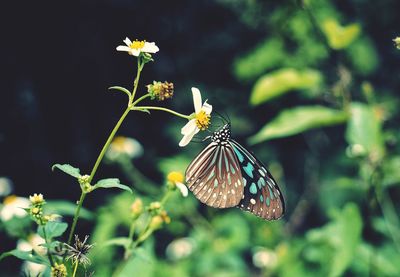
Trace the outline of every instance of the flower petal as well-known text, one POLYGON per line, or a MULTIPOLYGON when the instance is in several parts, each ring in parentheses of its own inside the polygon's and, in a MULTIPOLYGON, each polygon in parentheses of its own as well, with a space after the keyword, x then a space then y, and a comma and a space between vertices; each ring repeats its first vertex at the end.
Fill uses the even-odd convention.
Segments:
POLYGON ((136 49, 131 49, 130 54, 134 56, 138 57, 141 51, 136 49))
POLYGON ((200 130, 196 127, 195 131, 191 133, 184 135, 184 136, 179 143, 179 146, 182 147, 186 146, 192 139, 196 133, 197 134, 199 131, 200 130))
POLYGON ((202 103, 201 94, 199 89, 194 87, 192 87, 191 90, 192 90, 193 100, 195 112, 196 114, 200 112, 201 111, 202 103))
POLYGON ((131 41, 127 36, 126 39, 125 38, 124 43, 128 46, 130 46, 132 42, 131 41))
POLYGON ((182 183, 177 182, 176 185, 177 187, 180 191, 183 197, 187 197, 188 195, 188 188, 182 183))
POLYGON ((181 130, 181 134, 184 135, 186 135, 190 133, 194 132, 194 130, 195 130, 197 126, 196 127, 196 123, 195 119, 190 120, 186 125, 185 123, 185 125, 181 130))
POLYGON ((132 49, 126 46, 121 46, 123 45, 119 46, 115 49, 118 51, 123 51, 130 52, 131 50, 132 49))
POLYGON ((155 44, 154 42, 146 42, 144 46, 141 50, 142 52, 151 53, 155 53, 159 51, 159 49, 155 44))
POLYGON ((208 115, 210 115, 212 111, 212 105, 208 104, 207 101, 208 100, 206 100, 203 105, 201 109, 202 110, 208 115))

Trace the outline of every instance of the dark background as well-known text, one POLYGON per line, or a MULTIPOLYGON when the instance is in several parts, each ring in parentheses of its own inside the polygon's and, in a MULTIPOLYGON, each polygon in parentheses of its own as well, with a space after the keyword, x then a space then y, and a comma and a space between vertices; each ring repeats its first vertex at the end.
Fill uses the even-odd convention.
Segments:
MULTIPOLYGON (((124 95, 107 91, 108 87, 115 85, 131 87, 135 76, 136 60, 115 50, 126 36, 156 42, 161 51, 154 55, 156 61, 145 66, 138 93, 146 92, 144 85, 156 80, 175 82, 175 94, 173 100, 161 104, 185 113, 192 113, 191 86, 197 86, 221 114, 228 113, 233 120, 233 132, 240 141, 259 130, 262 125, 283 108, 297 105, 301 99, 295 96, 254 108, 249 107, 248 100, 253 83, 237 80, 232 69, 234 60, 250 50, 258 43, 276 32, 260 24, 244 24, 239 11, 228 7, 228 1, 119 1, 6 1, 1 4, 1 51, 0 56, 2 72, 0 78, 0 176, 6 176, 14 182, 14 194, 24 196, 41 192, 49 199, 66 199, 74 201, 79 197, 79 190, 70 178, 50 169, 54 163, 69 163, 78 167, 85 173, 89 173, 105 140, 125 107, 126 100, 124 95)), ((368 78, 385 94, 397 99, 400 86, 399 53, 390 41, 399 34, 400 18, 400 2, 393 0, 377 1, 352 0, 347 2, 337 1, 336 6, 345 16, 348 22, 359 21, 379 53, 379 69, 368 78)), ((344 145, 343 125, 328 130, 329 144, 312 131, 307 134, 273 141, 252 147, 262 160, 269 159, 278 160, 284 169, 288 211, 290 215, 304 187, 304 170, 298 166, 304 164, 310 151, 317 151, 321 161, 326 161, 339 150, 331 145, 344 145)), ((142 143, 146 153, 135 165, 151 179, 158 181, 163 178, 154 163, 160 158, 171 156, 179 152, 185 152, 189 158, 194 157, 201 145, 178 148, 180 127, 186 122, 166 114, 154 112, 151 117, 143 113, 131 113, 121 127, 119 134, 135 138, 142 143)), ((94 197, 89 197, 85 203, 86 207, 94 210, 109 198, 110 192, 100 192, 94 197)), ((298 8, 296 1, 270 1, 264 6, 271 11, 283 4, 289 10, 298 8)), ((317 210, 311 210, 304 229, 320 225, 323 220, 317 210)), ((118 168, 102 164, 95 178, 118 175, 118 168)), ((320 67, 330 74, 326 79, 333 79, 333 60, 329 60, 320 67)), ((398 114, 387 125, 398 129, 398 114)), ((79 227, 90 231, 90 224, 79 227)), ((10 242, 4 245, 7 249, 14 245, 10 242)))

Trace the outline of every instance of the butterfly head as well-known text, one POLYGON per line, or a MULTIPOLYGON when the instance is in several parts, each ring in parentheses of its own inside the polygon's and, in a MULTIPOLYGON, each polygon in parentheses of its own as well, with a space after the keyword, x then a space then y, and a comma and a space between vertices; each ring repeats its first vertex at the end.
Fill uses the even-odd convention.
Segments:
POLYGON ((225 142, 230 139, 231 135, 231 132, 230 123, 227 123, 220 129, 212 134, 211 139, 212 142, 220 143, 225 142))

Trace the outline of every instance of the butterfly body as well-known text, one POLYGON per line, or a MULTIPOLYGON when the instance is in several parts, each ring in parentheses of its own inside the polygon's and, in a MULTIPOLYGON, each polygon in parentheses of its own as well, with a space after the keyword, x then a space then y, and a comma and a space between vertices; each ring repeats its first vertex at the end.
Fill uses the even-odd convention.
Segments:
POLYGON ((225 208, 237 206, 241 209, 252 213, 264 219, 271 220, 280 218, 284 212, 284 200, 279 188, 272 176, 263 164, 253 155, 237 142, 231 138, 231 131, 230 124, 226 123, 222 128, 211 135, 211 142, 192 162, 188 167, 186 171, 186 182, 189 188, 200 201, 212 207, 219 208, 225 208))

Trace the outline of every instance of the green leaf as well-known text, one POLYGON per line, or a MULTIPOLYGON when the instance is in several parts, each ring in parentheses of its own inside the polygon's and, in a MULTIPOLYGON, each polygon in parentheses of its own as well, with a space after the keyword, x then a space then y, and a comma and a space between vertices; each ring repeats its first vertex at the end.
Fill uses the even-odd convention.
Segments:
POLYGON ((284 48, 282 39, 273 38, 265 41, 258 45, 247 54, 243 57, 237 59, 234 64, 234 72, 237 77, 242 80, 250 80, 255 78, 266 72, 266 70, 270 69, 279 65, 285 57, 284 48))
MULTIPOLYGON (((76 208, 76 205, 77 204, 62 200, 48 200, 50 201, 46 201, 46 205, 44 207, 46 214, 58 214, 64 216, 74 216, 76 208)), ((93 219, 93 213, 83 207, 82 207, 80 211, 80 218, 83 218, 89 220, 93 219)))
POLYGON ((129 96, 127 97, 131 97, 131 92, 127 89, 123 87, 119 86, 114 86, 107 88, 110 90, 117 90, 125 93, 129 96))
POLYGON ((319 88, 323 79, 319 71, 308 69, 302 70, 298 70, 291 68, 284 68, 262 76, 257 82, 256 82, 252 90, 250 98, 250 103, 253 105, 258 105, 289 92, 295 90, 315 90, 319 88))
POLYGON ((359 24, 351 24, 346 26, 342 26, 334 19, 326 19, 322 24, 322 30, 326 37, 328 42, 329 46, 333 49, 339 50, 347 47, 358 37, 361 31, 359 24))
POLYGON ((11 251, 3 253, 4 254, 0 255, 0 261, 5 258, 11 256, 17 257, 18 258, 22 260, 45 265, 50 266, 50 265, 49 261, 45 258, 41 256, 33 254, 32 255, 32 251, 23 251, 15 249, 11 251))
POLYGON ((128 192, 133 193, 132 189, 126 185, 120 184, 120 180, 116 178, 107 178, 109 179, 104 179, 100 180, 94 185, 94 189, 103 188, 119 188, 123 190, 130 191, 128 192))
POLYGON ((63 222, 49 221, 43 226, 39 226, 38 229, 38 234, 43 238, 51 239, 57 237, 61 236, 66 230, 68 228, 68 224, 63 222))
POLYGON ((267 140, 275 138, 285 137, 301 133, 311 129, 340 124, 346 122, 348 116, 345 112, 321 106, 304 106, 285 110, 278 115, 278 116, 268 123, 255 135, 249 138, 249 143, 254 144, 267 140))
POLYGON ((350 265, 354 258, 357 248, 360 245, 363 222, 358 207, 353 203, 349 203, 340 211, 334 211, 332 214, 332 221, 324 226, 320 228, 309 231, 306 236, 310 243, 310 246, 315 253, 320 253, 319 256, 315 256, 315 259, 321 258, 320 262, 329 268, 329 276, 341 276, 350 265), (329 247, 330 251, 324 251, 329 247), (324 257, 322 257, 322 253, 325 253, 324 257))
POLYGON ((108 240, 101 244, 101 247, 114 246, 119 246, 128 247, 131 242, 131 240, 127 237, 118 237, 116 238, 115 238, 108 240))
POLYGON ((352 146, 356 145, 363 148, 363 150, 377 158, 383 157, 384 151, 384 143, 382 133, 382 123, 373 107, 362 103, 353 102, 350 107, 351 115, 347 126, 346 135, 346 139, 348 143, 352 146))
POLYGON ((77 178, 81 177, 80 170, 79 168, 76 168, 68 164, 56 164, 52 166, 52 168, 53 172, 55 168, 56 168, 62 171, 67 174, 76 178, 77 178))

